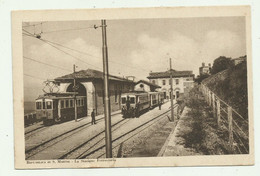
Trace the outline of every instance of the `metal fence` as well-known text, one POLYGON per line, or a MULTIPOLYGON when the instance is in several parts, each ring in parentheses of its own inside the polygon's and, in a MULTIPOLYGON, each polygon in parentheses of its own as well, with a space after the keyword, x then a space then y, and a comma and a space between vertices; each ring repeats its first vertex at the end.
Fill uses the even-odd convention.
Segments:
POLYGON ((34 113, 29 113, 24 115, 24 125, 26 126, 30 125, 39 121, 36 116, 36 112, 32 112, 34 113))
POLYGON ((221 130, 226 131, 228 134, 228 144, 232 153, 248 154, 249 152, 249 128, 248 117, 246 117, 246 118, 241 115, 234 109, 228 104, 224 101, 222 100, 204 84, 201 84, 200 89, 200 90, 204 96, 207 103, 210 107, 212 107, 214 117, 218 120, 217 121, 218 129, 221 130))

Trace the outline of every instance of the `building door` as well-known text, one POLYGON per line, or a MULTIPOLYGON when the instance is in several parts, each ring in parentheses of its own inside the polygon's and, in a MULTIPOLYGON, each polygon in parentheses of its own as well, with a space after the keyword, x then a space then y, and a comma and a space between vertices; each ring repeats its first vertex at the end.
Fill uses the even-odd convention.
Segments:
POLYGON ((179 98, 179 91, 176 91, 176 98, 179 98))

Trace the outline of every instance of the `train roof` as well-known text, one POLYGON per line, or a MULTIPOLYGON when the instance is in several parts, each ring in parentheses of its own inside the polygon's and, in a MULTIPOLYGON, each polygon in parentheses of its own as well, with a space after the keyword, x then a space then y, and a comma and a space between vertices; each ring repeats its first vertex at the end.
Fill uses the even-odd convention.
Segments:
MULTIPOLYGON (((43 95, 40 95, 36 100, 44 98, 49 99, 54 99, 69 98, 75 98, 73 97, 79 93, 69 92, 65 92, 67 93, 47 93, 43 95)), ((79 97, 85 97, 83 96, 76 96, 79 97)))
POLYGON ((146 94, 147 95, 149 93, 145 92, 131 92, 127 93, 123 93, 122 95, 145 95, 146 94))

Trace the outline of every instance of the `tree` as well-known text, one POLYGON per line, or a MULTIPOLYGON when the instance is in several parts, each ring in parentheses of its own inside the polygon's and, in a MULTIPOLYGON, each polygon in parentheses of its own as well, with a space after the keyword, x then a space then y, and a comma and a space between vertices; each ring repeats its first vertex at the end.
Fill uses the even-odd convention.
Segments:
POLYGON ((207 74, 201 74, 203 75, 198 75, 196 79, 195 78, 195 83, 196 81, 199 85, 202 81, 203 80, 209 77, 211 75, 207 74))
POLYGON ((217 59, 215 59, 211 70, 211 74, 215 74, 223 70, 225 70, 233 66, 233 63, 231 59, 232 58, 228 58, 224 56, 222 56, 218 57, 217 59))

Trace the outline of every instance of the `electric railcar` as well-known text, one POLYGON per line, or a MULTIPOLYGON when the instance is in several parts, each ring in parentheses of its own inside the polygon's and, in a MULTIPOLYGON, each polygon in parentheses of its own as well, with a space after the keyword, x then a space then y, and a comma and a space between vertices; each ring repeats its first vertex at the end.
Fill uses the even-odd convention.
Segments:
MULTIPOLYGON (((75 99, 73 95, 61 95, 63 96, 56 94, 45 94, 45 95, 36 99, 36 117, 37 119, 41 119, 43 120, 43 124, 46 125, 57 123, 63 121, 71 120, 75 118, 75 106, 74 108, 75 102, 74 104, 75 99)), ((86 116, 87 112, 86 105, 86 96, 76 96, 77 116, 77 117, 81 117, 86 116)))
POLYGON ((139 117, 140 114, 159 105, 159 103, 163 103, 164 99, 164 95, 163 92, 158 92, 140 93, 133 92, 131 93, 127 93, 122 95, 121 98, 121 111, 123 115, 123 118, 128 117, 139 117))

